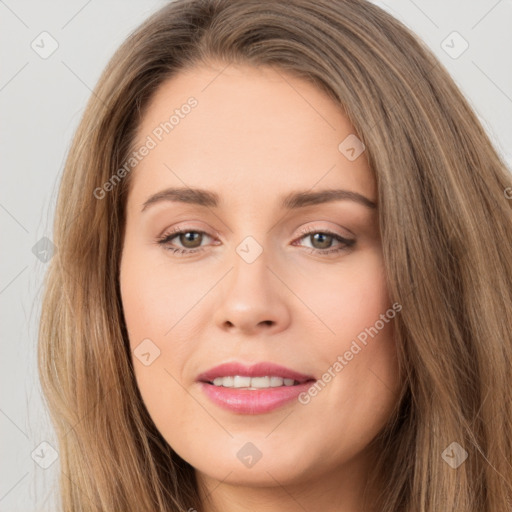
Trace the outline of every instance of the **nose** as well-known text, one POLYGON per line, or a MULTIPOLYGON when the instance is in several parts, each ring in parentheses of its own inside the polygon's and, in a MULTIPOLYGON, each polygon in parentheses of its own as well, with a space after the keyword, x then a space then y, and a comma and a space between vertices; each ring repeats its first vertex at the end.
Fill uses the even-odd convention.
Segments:
POLYGON ((287 328, 290 322, 290 316, 289 301, 292 294, 274 268, 269 267, 264 251, 255 261, 249 263, 237 255, 233 261, 233 267, 224 278, 220 284, 220 291, 217 297, 219 302, 214 314, 215 324, 224 331, 233 333, 250 335, 259 334, 275 334, 287 328))

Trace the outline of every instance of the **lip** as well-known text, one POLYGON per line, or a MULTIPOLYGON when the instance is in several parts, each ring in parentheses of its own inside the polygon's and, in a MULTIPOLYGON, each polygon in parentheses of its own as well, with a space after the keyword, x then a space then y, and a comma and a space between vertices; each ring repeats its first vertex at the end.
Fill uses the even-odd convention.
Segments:
POLYGON ((262 362, 248 366, 235 362, 230 362, 219 365, 199 375, 197 380, 206 396, 214 403, 224 409, 241 414, 261 414, 269 412, 283 406, 296 398, 301 393, 307 390, 316 379, 313 377, 270 362, 262 362), (285 386, 255 390, 215 386, 211 383, 217 377, 232 376, 236 375, 253 377, 274 376, 296 380, 298 384, 291 386, 285 386))

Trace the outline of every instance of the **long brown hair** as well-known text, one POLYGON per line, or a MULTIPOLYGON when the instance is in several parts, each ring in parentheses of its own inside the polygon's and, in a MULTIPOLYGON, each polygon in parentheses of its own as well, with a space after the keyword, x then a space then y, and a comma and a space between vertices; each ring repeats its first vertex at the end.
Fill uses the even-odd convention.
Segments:
POLYGON ((54 227, 54 242, 58 250, 48 270, 40 329, 38 370, 58 438, 61 468, 60 489, 63 511, 186 511, 191 508, 201 509, 194 469, 172 451, 154 425, 143 404, 134 376, 120 297, 118 277, 130 173, 100 199, 96 192, 123 166, 148 102, 159 85, 183 69, 209 61, 270 66, 313 82, 342 107, 363 143, 378 186, 379 219, 390 298, 403 306, 395 320, 398 355, 404 382, 399 408, 375 442, 381 452, 374 473, 386 483, 377 505, 382 512, 504 512, 512 507, 512 257, 511 176, 461 92, 432 52, 397 20, 373 4, 360 0, 179 0, 166 6, 145 21, 115 53, 94 90, 70 149, 60 187, 54 227), (448 461, 455 451, 468 457, 456 470, 448 461))

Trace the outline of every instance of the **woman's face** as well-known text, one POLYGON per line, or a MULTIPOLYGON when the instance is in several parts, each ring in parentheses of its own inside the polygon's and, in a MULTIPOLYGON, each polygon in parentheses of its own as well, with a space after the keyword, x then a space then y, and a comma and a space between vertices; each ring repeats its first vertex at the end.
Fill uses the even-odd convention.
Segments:
POLYGON ((121 266, 121 293, 138 386, 153 421, 170 446, 207 481, 220 481, 261 486, 297 483, 343 473, 358 476, 373 464, 365 448, 385 424, 397 399, 398 381, 392 323, 396 312, 388 298, 378 224, 376 185, 363 150, 348 119, 327 95, 308 82, 271 68, 200 66, 175 76, 158 89, 140 125, 135 148, 140 149, 127 204, 127 220, 121 266))

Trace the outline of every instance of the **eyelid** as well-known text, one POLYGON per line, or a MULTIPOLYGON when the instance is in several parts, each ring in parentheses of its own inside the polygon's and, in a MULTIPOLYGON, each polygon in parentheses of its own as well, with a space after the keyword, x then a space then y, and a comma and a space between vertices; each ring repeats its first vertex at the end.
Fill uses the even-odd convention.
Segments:
POLYGON ((179 235, 184 233, 191 232, 198 233, 202 235, 205 235, 210 238, 214 239, 215 237, 211 235, 205 230, 204 230, 190 226, 183 227, 177 227, 162 231, 164 232, 156 238, 156 242, 164 243, 166 239, 171 239, 175 238, 179 235))
POLYGON ((202 223, 199 221, 189 221, 185 220, 183 221, 178 221, 174 226, 164 228, 161 232, 160 236, 166 233, 170 233, 176 231, 180 231, 184 229, 191 230, 203 230, 204 223, 202 223), (194 223, 198 222, 199 226, 194 223))
POLYGON ((347 250, 351 248, 355 245, 357 241, 355 237, 347 237, 338 233, 334 230, 327 228, 323 228, 316 226, 307 227, 301 228, 301 233, 299 237, 295 238, 292 244, 312 234, 319 233, 325 234, 334 238, 339 242, 343 243, 346 245, 338 250, 329 248, 325 250, 305 247, 305 249, 309 249, 311 253, 312 252, 327 254, 333 252, 338 252, 347 250))
POLYGON ((358 237, 351 230, 344 226, 330 220, 324 219, 314 220, 298 228, 299 233, 298 237, 294 237, 293 245, 303 237, 306 237, 315 233, 322 233, 335 238, 340 243, 345 245, 347 249, 351 248, 357 243, 358 237))
POLYGON ((308 226, 300 228, 300 234, 302 235, 319 232, 328 233, 338 236, 342 238, 347 238, 347 236, 354 237, 355 239, 355 235, 351 231, 346 228, 344 228, 350 235, 345 235, 338 232, 337 230, 316 225, 312 226, 308 226))

